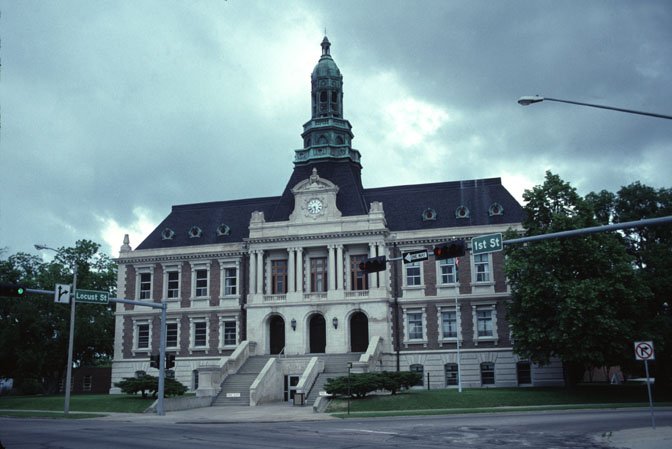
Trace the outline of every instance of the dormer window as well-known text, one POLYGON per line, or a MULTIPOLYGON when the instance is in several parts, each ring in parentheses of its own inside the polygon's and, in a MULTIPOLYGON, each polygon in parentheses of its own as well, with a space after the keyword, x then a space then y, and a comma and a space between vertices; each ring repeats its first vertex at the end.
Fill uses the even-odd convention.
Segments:
POLYGON ((466 206, 462 205, 461 204, 456 210, 455 214, 457 219, 468 218, 469 218, 470 213, 468 208, 466 206))
POLYGON ((432 208, 427 208, 422 212, 422 217, 423 221, 435 221, 437 216, 437 215, 436 211, 432 208))
POLYGON ((192 238, 200 238, 202 234, 202 230, 197 226, 193 226, 190 230, 189 233, 189 237, 192 238))
POLYGON ((226 236, 230 234, 230 229, 228 225, 224 224, 220 224, 217 228, 216 233, 217 231, 217 236, 226 236))
POLYGON ((165 228, 162 232, 161 234, 162 240, 173 240, 175 233, 172 229, 168 228, 165 228))
POLYGON ((495 202, 489 208, 489 216, 503 215, 503 208, 500 204, 495 202))

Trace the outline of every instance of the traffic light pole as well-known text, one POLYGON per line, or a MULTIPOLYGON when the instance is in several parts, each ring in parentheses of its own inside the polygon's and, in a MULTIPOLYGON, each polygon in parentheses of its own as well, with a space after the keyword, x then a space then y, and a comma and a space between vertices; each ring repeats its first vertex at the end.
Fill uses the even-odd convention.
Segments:
MULTIPOLYGON (((71 301, 70 326, 69 334, 68 355, 66 370, 65 400, 64 407, 64 415, 68 415, 69 411, 71 390, 72 372, 73 349, 74 343, 75 319, 75 308, 76 302, 73 294, 71 301)), ((75 261, 73 265, 73 285, 72 292, 76 291, 77 277, 77 265, 75 261)))
MULTIPOLYGON (((132 300, 113 298, 109 298, 109 303, 119 303, 161 309, 160 343, 159 384, 157 414, 161 416, 165 416, 164 403, 165 381, 165 359, 166 337, 166 319, 167 303, 152 303, 132 300)), ((71 314, 68 357, 66 376, 65 397, 64 414, 68 414, 69 410, 70 392, 70 386, 72 375, 72 366, 74 339, 75 307, 75 296, 77 277, 77 271, 75 265, 73 279, 73 287, 70 295, 71 307, 71 314)), ((49 295, 55 295, 55 291, 51 290, 33 289, 25 288, 26 293, 49 295)), ((9 285, 3 283, 2 287, 9 285)))

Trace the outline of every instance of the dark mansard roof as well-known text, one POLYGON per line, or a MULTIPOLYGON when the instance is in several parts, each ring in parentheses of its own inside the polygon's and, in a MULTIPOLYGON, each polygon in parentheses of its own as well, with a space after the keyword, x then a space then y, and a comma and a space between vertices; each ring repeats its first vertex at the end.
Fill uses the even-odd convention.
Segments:
POLYGON ((253 211, 263 211, 267 222, 287 221, 294 207, 294 200, 291 190, 293 186, 309 177, 313 167, 317 168, 319 176, 329 180, 338 185, 337 206, 344 216, 366 215, 372 201, 382 201, 388 226, 391 232, 497 224, 512 224, 522 222, 523 209, 501 183, 500 178, 396 186, 367 189, 362 188, 359 165, 341 161, 318 163, 296 166, 283 194, 279 196, 173 206, 172 211, 136 249, 172 248, 185 246, 240 242, 249 235, 248 225, 253 211))

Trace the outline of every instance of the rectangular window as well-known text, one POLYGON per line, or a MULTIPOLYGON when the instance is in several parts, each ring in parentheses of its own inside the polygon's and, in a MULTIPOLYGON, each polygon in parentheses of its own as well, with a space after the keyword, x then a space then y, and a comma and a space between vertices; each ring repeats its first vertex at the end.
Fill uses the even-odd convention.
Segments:
POLYGON ((237 268, 224 268, 224 295, 237 295, 237 268))
POLYGON ((530 362, 525 361, 517 362, 517 376, 519 385, 528 385, 532 384, 531 375, 531 366, 530 362))
POLYGON ((478 337, 492 337, 493 333, 492 310, 490 309, 477 309, 477 319, 478 337))
POLYGON ((166 323, 166 347, 170 348, 174 348, 178 346, 178 325, 175 321, 171 323, 166 323))
POLYGON ((235 346, 237 338, 236 337, 237 331, 236 320, 223 321, 223 342, 224 346, 235 346))
POLYGON ((168 279, 167 280, 167 298, 179 298, 179 272, 175 271, 167 272, 168 279))
POLYGON ((407 313, 408 329, 408 336, 409 340, 422 340, 423 338, 422 313, 420 312, 407 313))
POLYGON ((446 386, 458 385, 458 365, 455 363, 449 363, 445 365, 445 372, 446 386))
POLYGON ((150 299, 151 295, 151 273, 140 273, 140 286, 139 291, 140 299, 150 299))
POLYGON ((139 324, 137 327, 138 336, 137 343, 137 349, 149 349, 149 336, 150 332, 149 328, 149 324, 139 324))
POLYGON ((457 282, 457 272, 454 257, 449 259, 444 259, 439 261, 440 273, 440 284, 453 284, 457 282))
POLYGON ((311 292, 327 292, 327 257, 323 258, 310 258, 311 270, 311 292))
POLYGON ((272 294, 283 294, 287 293, 287 284, 288 262, 287 260, 273 260, 271 263, 272 287, 272 294))
POLYGON ((420 378, 419 382, 414 385, 419 386, 423 386, 424 384, 424 366, 420 364, 412 364, 414 365, 410 365, 410 371, 416 373, 420 374, 420 378))
POLYGON ((196 270, 196 280, 195 297, 203 297, 207 296, 208 284, 208 270, 196 270))
POLYGON ((361 270, 359 266, 361 262, 362 262, 368 258, 367 255, 354 255, 350 257, 351 263, 351 290, 368 290, 368 274, 361 270))
POLYGON ((476 282, 490 282, 489 254, 479 254, 474 256, 474 264, 476 275, 476 282))
POLYGON ((443 338, 457 338, 457 321, 456 312, 441 312, 442 324, 442 328, 443 338))
POLYGON ((84 392, 90 392, 92 389, 92 376, 90 375, 85 375, 83 378, 83 386, 82 388, 84 392))
POLYGON ((482 385, 495 385, 495 367, 494 363, 489 362, 481 363, 481 373, 482 385))
POLYGON ((194 322, 194 347, 205 347, 207 344, 207 323, 204 321, 194 322))
POLYGON ((421 285, 421 273, 420 262, 412 262, 414 263, 409 263, 405 265, 406 273, 406 286, 417 286, 421 285))

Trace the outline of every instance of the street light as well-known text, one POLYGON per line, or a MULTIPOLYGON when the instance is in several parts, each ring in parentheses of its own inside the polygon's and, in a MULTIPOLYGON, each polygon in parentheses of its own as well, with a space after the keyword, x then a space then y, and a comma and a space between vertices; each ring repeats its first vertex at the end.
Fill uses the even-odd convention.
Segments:
POLYGON ((639 111, 608 106, 586 103, 567 100, 557 99, 547 97, 543 97, 536 95, 538 96, 523 96, 518 99, 518 103, 523 106, 526 106, 544 101, 550 101, 573 104, 578 105, 611 110, 629 113, 654 117, 668 119, 672 119, 672 116, 668 115, 659 114, 639 111))
MULTIPOLYGON (((66 416, 69 412, 70 400, 70 390, 72 375, 72 365, 73 353, 74 335, 75 313, 75 303, 74 292, 76 291, 77 275, 77 265, 75 261, 72 267, 73 271, 73 282, 72 291, 73 295, 70 299, 71 304, 69 340, 68 347, 68 359, 66 369, 65 399, 64 408, 64 413, 66 416)), ((58 250, 45 245, 35 244, 34 247, 38 250, 50 250, 58 253, 58 250)))

